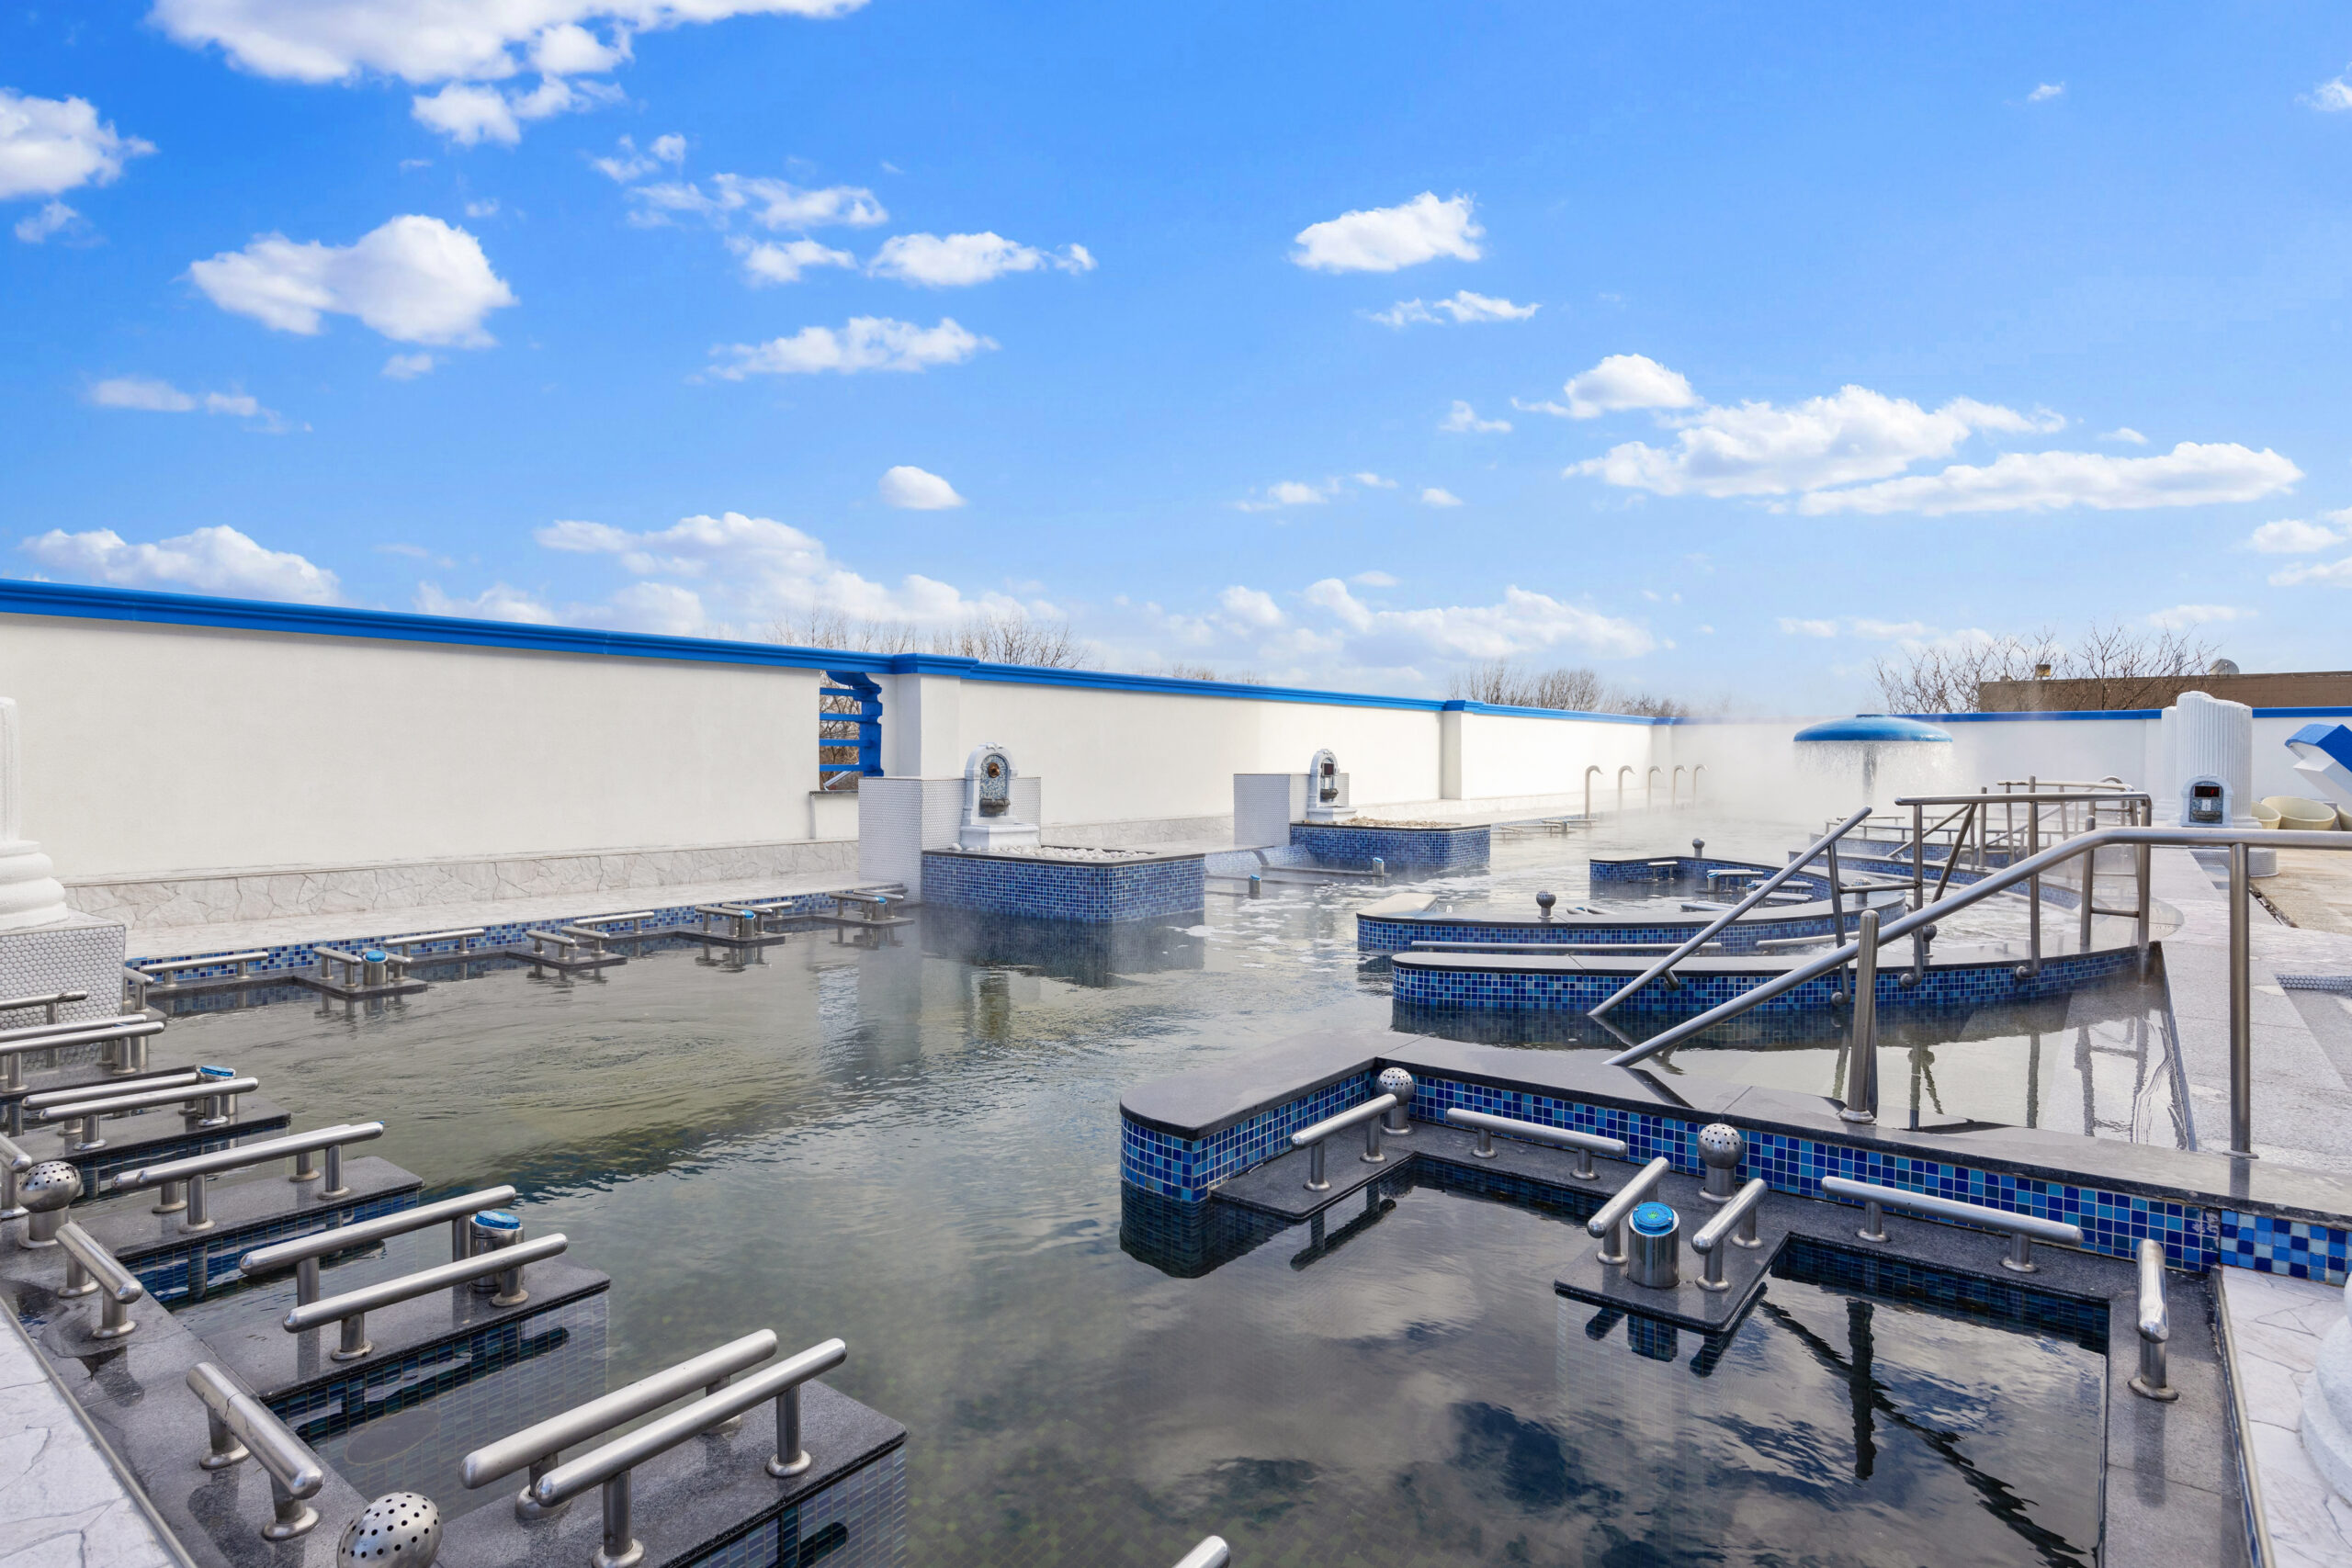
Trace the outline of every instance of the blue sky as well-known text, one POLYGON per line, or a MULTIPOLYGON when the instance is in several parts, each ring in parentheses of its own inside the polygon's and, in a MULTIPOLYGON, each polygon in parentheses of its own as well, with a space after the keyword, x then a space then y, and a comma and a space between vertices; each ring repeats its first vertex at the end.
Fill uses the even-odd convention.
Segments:
POLYGON ((1608 6, 979 6, 955 0, 165 0, 12 8, 0 17, 0 570, 14 575, 751 637, 816 604, 929 626, 1011 604, 1067 619, 1110 668, 1166 665, 1421 694, 1482 658, 1594 665, 1613 682, 1771 709, 1870 705, 1869 661, 1912 642, 2113 620, 2194 625, 2250 670, 2352 666, 2352 467, 2344 445, 2352 19, 2319 5, 1756 8, 1608 6))

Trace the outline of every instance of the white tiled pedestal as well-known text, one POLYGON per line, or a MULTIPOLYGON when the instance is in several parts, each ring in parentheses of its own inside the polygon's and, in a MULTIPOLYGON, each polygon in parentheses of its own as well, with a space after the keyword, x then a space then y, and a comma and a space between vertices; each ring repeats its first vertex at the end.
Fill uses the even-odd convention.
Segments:
MULTIPOLYGON (((0 999, 69 991, 85 991, 86 1000, 62 1005, 59 1015, 62 1020, 106 1019, 120 1012, 127 931, 122 922, 76 913, 50 925, 0 933, 0 999)), ((47 1016, 41 1009, 0 1011, 0 1029, 41 1023, 47 1016)))

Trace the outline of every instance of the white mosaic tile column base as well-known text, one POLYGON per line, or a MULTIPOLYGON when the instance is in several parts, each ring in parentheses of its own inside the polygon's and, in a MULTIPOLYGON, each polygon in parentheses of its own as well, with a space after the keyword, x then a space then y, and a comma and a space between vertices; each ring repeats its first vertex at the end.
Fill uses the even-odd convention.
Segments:
MULTIPOLYGON (((60 922, 35 929, 0 933, 0 999, 75 990, 87 992, 87 999, 61 1007, 60 1018, 71 1021, 110 1018, 120 1012, 127 931, 123 923, 74 913, 60 922)), ((41 1009, 0 1013, 0 1029, 44 1022, 41 1009)))

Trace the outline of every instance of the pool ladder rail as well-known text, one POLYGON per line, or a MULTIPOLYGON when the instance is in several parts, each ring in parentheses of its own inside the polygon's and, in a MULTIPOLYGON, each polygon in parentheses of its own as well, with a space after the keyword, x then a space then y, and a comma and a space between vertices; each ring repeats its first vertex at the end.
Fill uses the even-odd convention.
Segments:
POLYGON ((299 1184, 322 1179, 315 1155, 324 1155, 323 1184, 311 1195, 317 1199, 333 1199, 347 1195, 350 1190, 344 1184, 342 1153, 346 1145, 381 1137, 386 1124, 377 1121, 336 1125, 140 1167, 119 1174, 101 1185, 102 1194, 121 1193, 153 1187, 162 1189, 153 1212, 160 1214, 186 1212, 178 1231, 197 1232, 210 1228, 209 1178, 284 1159, 295 1161, 287 1180, 299 1184))

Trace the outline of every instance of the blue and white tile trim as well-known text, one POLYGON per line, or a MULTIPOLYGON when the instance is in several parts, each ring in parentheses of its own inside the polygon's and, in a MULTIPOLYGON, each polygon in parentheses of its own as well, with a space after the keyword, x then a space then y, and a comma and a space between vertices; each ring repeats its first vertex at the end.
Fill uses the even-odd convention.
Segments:
MULTIPOLYGON (((2193 1271, 2227 1265, 2343 1285, 2352 1258, 2352 1230, 1943 1162, 1745 1127, 1750 1142, 1741 1175, 1764 1178, 1774 1190, 1819 1199, 1821 1178, 1837 1175, 2078 1224, 2091 1249, 2118 1258, 2131 1258, 2140 1239, 2153 1235, 2165 1246, 2168 1265, 2193 1271)), ((1126 1181, 1178 1201, 1204 1202, 1220 1182, 1283 1151, 1291 1131, 1372 1098, 1374 1072, 1368 1070, 1261 1112, 1195 1143, 1122 1119, 1122 1175, 1126 1181)), ((1678 1171, 1702 1176, 1694 1139, 1703 1122, 1574 1100, 1432 1075, 1419 1078, 1410 1110, 1415 1121, 1439 1122, 1454 1107, 1623 1139, 1635 1162, 1665 1156, 1678 1171)))
POLYGON ((1031 919, 1106 924, 1190 914, 1204 908, 1206 900, 1202 855, 1125 862, 1070 862, 948 852, 925 852, 922 856, 923 901, 927 904, 1031 919))
MULTIPOLYGON (((1393 997, 1398 1002, 1419 1007, 1476 1011, 1587 1011, 1624 985, 1628 974, 1511 966, 1509 959, 1487 960, 1492 967, 1463 967, 1464 954, 1400 953, 1392 958, 1393 997)), ((2013 956, 1978 963, 1931 964, 1919 985, 1904 986, 1908 971, 1892 966, 1880 969, 1875 991, 1882 1008, 1927 1007, 1973 1008, 2064 995, 2137 967, 2135 948, 2045 956, 2040 974, 2019 979, 2013 956)), ((1679 988, 1656 980, 1625 1004, 1637 1010, 1696 1014, 1734 999, 1782 972, 1779 969, 1715 974, 1685 967, 1679 988)), ((1826 1010, 1847 982, 1843 972, 1832 972, 1799 985, 1755 1007, 1756 1012, 1826 1010)))
MULTIPOLYGON (((1606 924, 1585 920, 1480 922, 1431 919, 1422 915, 1376 916, 1357 916, 1357 945, 1360 952, 1392 953, 1407 951, 1417 942, 1503 943, 1616 944, 1678 944, 1696 933, 1711 916, 1700 916, 1673 922, 1606 924)), ((1819 916, 1747 919, 1725 929, 1717 939, 1727 952, 1751 951, 1759 940, 1829 936, 1833 931, 1826 908, 1819 916)))
POLYGON ((1290 845, 1308 851, 1319 862, 1338 866, 1367 866, 1374 859, 1383 860, 1391 873, 1439 872, 1487 865, 1490 855, 1490 830, 1486 825, 1424 829, 1400 828, 1364 828, 1294 824, 1290 828, 1290 845))
MULTIPOLYGON (((582 910, 574 915, 487 925, 481 936, 412 945, 405 950, 420 960, 459 957, 468 953, 526 942, 532 930, 557 930, 572 919, 594 918, 610 910, 582 910)), ((260 950, 266 955, 246 966, 256 979, 318 970, 317 943, 279 944, 260 950)), ((649 911, 630 931, 615 931, 614 939, 621 942, 633 935, 699 931, 705 919, 694 906, 672 906, 649 911)), ((831 893, 793 895, 778 907, 786 916, 831 913, 831 893)), ((349 951, 402 942, 424 931, 331 939, 322 944, 349 951)), ((126 960, 130 965, 230 954, 231 950, 210 953, 175 953, 164 950, 146 953, 126 960)), ((234 976, 238 965, 225 964, 181 971, 170 976, 175 981, 216 979, 234 976)), ((166 928, 136 940, 168 940, 166 928)))

